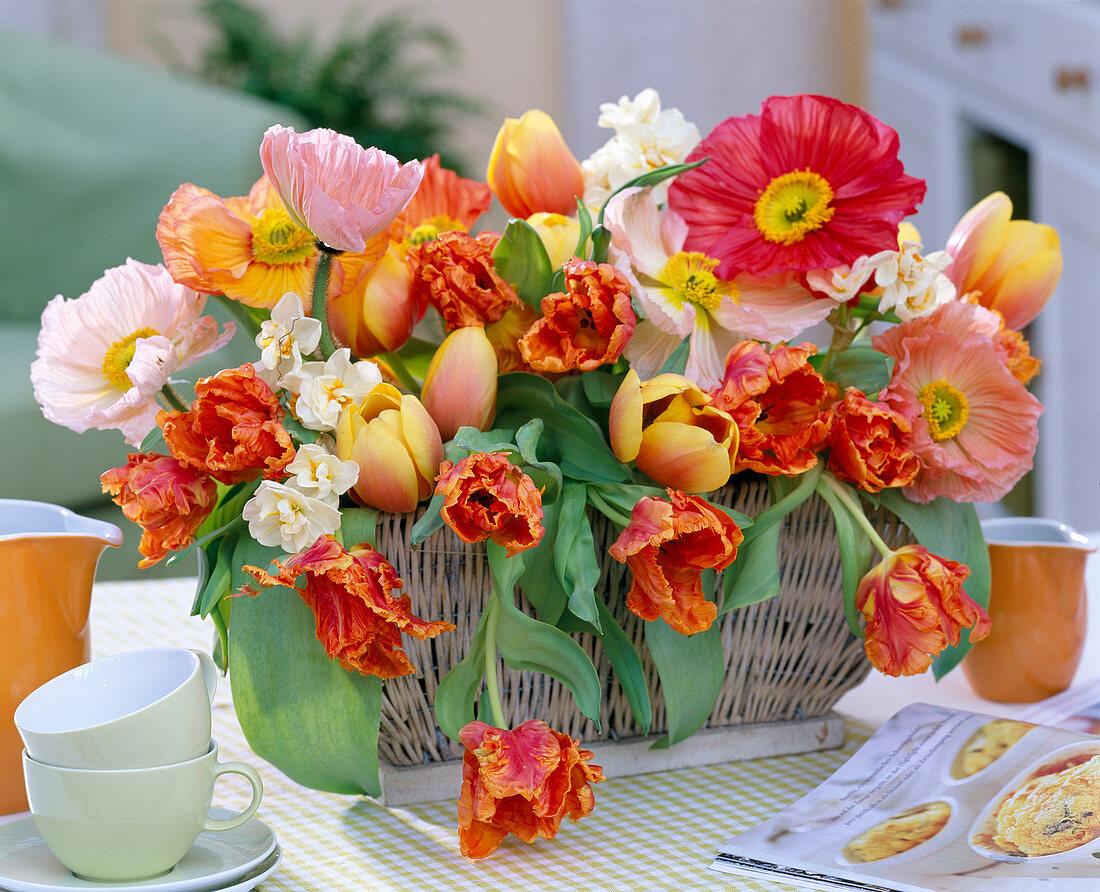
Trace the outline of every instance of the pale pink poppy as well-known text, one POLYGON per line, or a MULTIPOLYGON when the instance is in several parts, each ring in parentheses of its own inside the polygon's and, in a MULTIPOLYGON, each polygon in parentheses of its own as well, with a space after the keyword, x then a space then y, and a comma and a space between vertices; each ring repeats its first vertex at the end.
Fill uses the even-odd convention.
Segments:
POLYGON ((1042 406, 1007 369, 996 342, 999 321, 994 313, 966 302, 951 302, 928 315, 892 327, 872 340, 874 348, 896 360, 890 383, 880 398, 898 410, 918 411, 909 446, 921 461, 921 471, 904 493, 913 501, 927 502, 941 495, 959 502, 992 501, 1002 498, 1032 466, 1042 406))
POLYGON ((129 444, 137 446, 154 426, 159 407, 155 398, 173 372, 186 367, 225 344, 235 331, 232 322, 219 334, 217 321, 211 316, 199 316, 208 297, 174 282, 165 268, 130 260, 124 265, 110 269, 80 298, 66 301, 60 294, 50 301, 43 313, 36 360, 30 366, 35 396, 49 420, 78 432, 90 429, 120 429, 129 444))
POLYGON ((340 251, 363 252, 368 241, 383 231, 402 211, 417 191, 424 171, 419 161, 411 161, 403 165, 394 157, 377 148, 363 148, 349 137, 321 127, 298 135, 293 128, 274 125, 266 131, 260 149, 261 162, 264 170, 291 217, 327 247, 340 251))
POLYGON ((624 353, 642 378, 651 378, 684 338, 689 339, 689 353, 684 375, 704 389, 713 389, 723 380, 725 355, 736 344, 749 338, 773 343, 791 339, 824 319, 836 303, 815 297, 789 273, 762 279, 743 274, 728 282, 714 275, 718 260, 701 253, 683 250, 689 227, 676 212, 659 210, 650 190, 633 188, 619 193, 609 202, 604 219, 611 232, 615 263, 630 279, 646 320, 639 321, 624 353))

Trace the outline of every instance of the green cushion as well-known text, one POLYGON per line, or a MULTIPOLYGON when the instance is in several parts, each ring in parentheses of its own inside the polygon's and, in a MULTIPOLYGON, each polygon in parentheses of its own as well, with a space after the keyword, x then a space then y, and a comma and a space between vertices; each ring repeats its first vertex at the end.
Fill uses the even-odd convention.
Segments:
POLYGON ((57 293, 76 298, 107 268, 122 264, 128 256, 154 264, 162 259, 155 238, 156 218, 176 187, 190 181, 224 196, 245 194, 262 172, 257 152, 264 130, 273 123, 304 127, 297 114, 247 95, 128 62, 96 51, 0 30, 0 264, 0 320, 37 321, 46 302, 57 293))

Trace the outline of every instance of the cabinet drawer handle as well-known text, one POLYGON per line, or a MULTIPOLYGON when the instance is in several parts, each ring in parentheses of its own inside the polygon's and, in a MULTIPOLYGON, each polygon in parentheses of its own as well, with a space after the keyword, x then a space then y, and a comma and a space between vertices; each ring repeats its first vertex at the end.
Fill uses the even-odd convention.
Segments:
POLYGON ((1088 90, 1091 85, 1091 77, 1088 69, 1062 66, 1055 70, 1055 85, 1058 90, 1064 92, 1075 90, 1088 90))
POLYGON ((990 39, 990 33, 987 28, 980 26, 961 26, 956 33, 956 41, 960 46, 969 47, 974 47, 986 45, 990 39))

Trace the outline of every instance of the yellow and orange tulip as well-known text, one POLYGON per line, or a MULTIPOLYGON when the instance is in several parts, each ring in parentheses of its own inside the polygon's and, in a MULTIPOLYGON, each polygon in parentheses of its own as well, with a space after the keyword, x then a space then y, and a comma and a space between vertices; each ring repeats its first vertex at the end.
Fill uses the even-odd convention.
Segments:
POLYGON ((736 456, 739 434, 737 425, 729 414, 710 405, 706 394, 688 378, 673 374, 662 374, 644 382, 632 368, 627 374, 611 405, 609 423, 612 450, 621 461, 634 461, 640 470, 659 484, 690 493, 710 492, 723 486, 732 474, 732 456, 736 456))
POLYGON ((468 426, 486 430, 493 420, 496 405, 498 365, 495 351, 482 326, 467 326, 455 330, 448 335, 434 354, 427 370, 421 392, 422 403, 437 425, 444 441, 452 438, 461 426, 468 426))
POLYGON ((539 211, 567 215, 576 212, 576 197, 583 195, 584 181, 581 165, 572 154, 550 116, 539 110, 529 110, 518 119, 507 118, 497 135, 490 157, 486 177, 491 189, 507 212, 516 218, 525 219, 539 211))
POLYGON ((559 269, 576 253, 580 236, 580 224, 576 218, 557 213, 538 212, 532 215, 526 221, 538 234, 547 252, 552 269, 559 269))
POLYGON ((408 340, 414 327, 424 316, 427 306, 414 286, 413 276, 399 247, 391 244, 373 270, 351 291, 328 299, 328 317, 334 336, 338 342, 349 347, 356 357, 367 357, 379 353, 396 351, 408 340))
POLYGON ((1057 231, 1050 226, 1025 220, 1012 220, 1012 202, 1003 192, 994 192, 967 212, 956 226, 947 243, 946 250, 955 259, 945 271, 961 295, 971 291, 979 291, 981 305, 1000 312, 1009 328, 1019 330, 1036 317, 1052 294, 1061 275, 1063 261, 1057 231))
POLYGON ((339 459, 355 461, 360 470, 358 481, 349 493, 360 504, 393 513, 413 512, 418 503, 432 494, 438 468, 444 457, 442 442, 437 425, 417 398, 401 392, 389 383, 375 385, 360 406, 347 409, 341 416, 336 432, 336 451, 339 459))

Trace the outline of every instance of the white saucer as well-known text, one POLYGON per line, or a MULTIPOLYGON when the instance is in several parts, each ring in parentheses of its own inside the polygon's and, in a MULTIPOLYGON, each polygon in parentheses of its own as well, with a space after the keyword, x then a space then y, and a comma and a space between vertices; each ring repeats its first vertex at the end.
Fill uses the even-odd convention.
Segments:
MULTIPOLYGON (((98 882, 75 877, 51 853, 40 836, 31 815, 0 825, 0 890, 7 892, 63 892, 76 889, 104 892, 138 892, 143 889, 158 892, 243 892, 252 888, 277 866, 281 858, 274 833, 268 825, 254 817, 238 827, 223 831, 201 833, 191 849, 172 870, 161 876, 146 880, 116 883, 98 882)), ((217 818, 230 817, 234 812, 214 807, 210 816, 217 818)))

